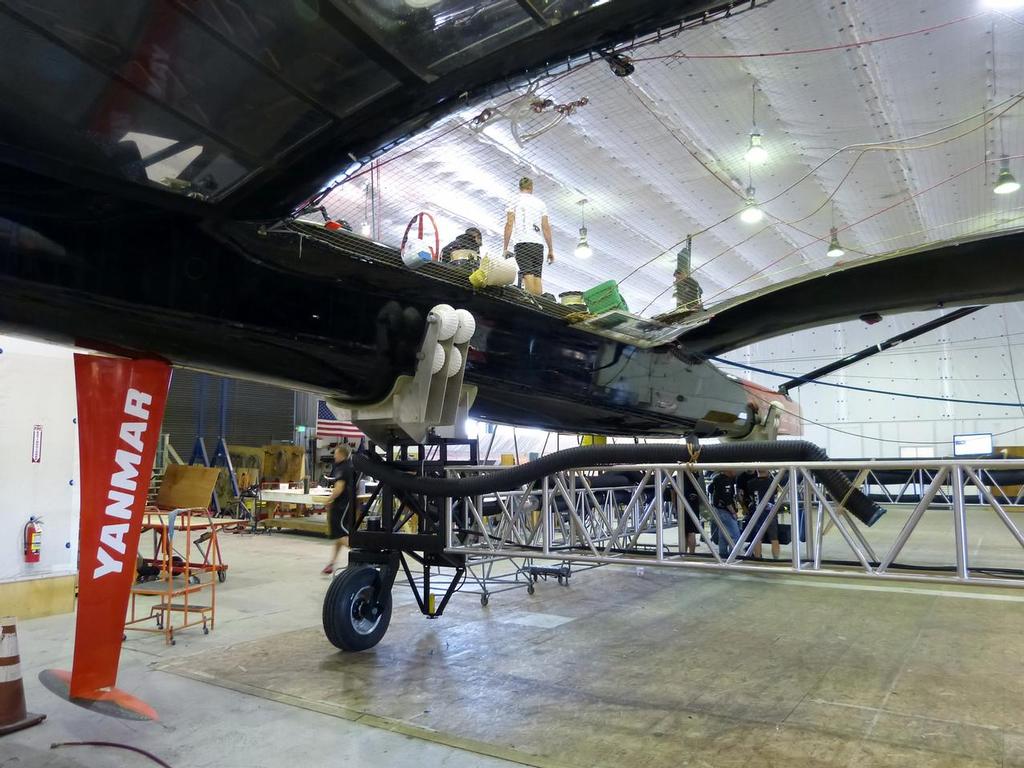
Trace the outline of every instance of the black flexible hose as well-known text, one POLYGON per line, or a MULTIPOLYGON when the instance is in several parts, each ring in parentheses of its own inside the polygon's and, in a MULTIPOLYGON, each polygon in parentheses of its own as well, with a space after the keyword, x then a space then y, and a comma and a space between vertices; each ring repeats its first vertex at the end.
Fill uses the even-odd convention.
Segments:
MULTIPOLYGON (((358 453, 352 458, 355 469, 401 491, 441 497, 464 497, 516 489, 556 472, 577 468, 625 464, 657 464, 686 463, 692 461, 687 444, 633 445, 614 444, 601 446, 582 446, 559 451, 515 467, 483 473, 467 478, 431 478, 411 475, 396 469, 377 459, 358 453)), ((805 441, 779 441, 772 442, 730 443, 703 446, 695 463, 821 461, 829 460, 826 452, 818 446, 805 441)), ((836 470, 813 470, 812 474, 837 499, 844 500, 844 506, 863 523, 872 526, 886 511, 852 486, 848 478, 836 470)))
POLYGON ((52 743, 50 748, 55 749, 72 746, 84 746, 103 747, 119 749, 130 751, 144 756, 156 763, 164 768, 172 768, 169 764, 147 751, 140 748, 125 744, 113 742, 99 741, 83 741, 79 742, 72 742, 52 743))

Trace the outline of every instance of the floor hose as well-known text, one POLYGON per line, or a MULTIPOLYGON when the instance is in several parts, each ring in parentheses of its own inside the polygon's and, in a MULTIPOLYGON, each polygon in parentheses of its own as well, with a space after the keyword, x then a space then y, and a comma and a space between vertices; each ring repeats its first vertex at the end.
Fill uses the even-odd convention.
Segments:
MULTIPOLYGON (((516 467, 491 471, 464 478, 440 478, 416 476, 399 470, 376 458, 362 454, 353 456, 354 468, 400 491, 442 497, 462 497, 514 490, 554 473, 571 469, 625 464, 720 463, 789 462, 816 462, 829 460, 826 451, 807 441, 786 441, 718 444, 704 446, 693 456, 686 443, 650 445, 620 444, 576 447, 552 453, 516 467)), ((871 527, 886 511, 850 484, 849 479, 839 471, 817 469, 810 472, 836 499, 845 499, 844 507, 860 521, 871 527)))

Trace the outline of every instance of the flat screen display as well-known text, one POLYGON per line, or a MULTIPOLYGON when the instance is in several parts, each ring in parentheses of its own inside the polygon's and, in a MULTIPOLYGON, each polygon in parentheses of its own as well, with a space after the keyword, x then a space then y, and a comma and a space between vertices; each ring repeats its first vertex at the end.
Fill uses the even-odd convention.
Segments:
POLYGON ((974 456, 991 454, 993 451, 993 437, 991 433, 984 434, 970 434, 954 435, 953 440, 953 450, 954 456, 974 456))

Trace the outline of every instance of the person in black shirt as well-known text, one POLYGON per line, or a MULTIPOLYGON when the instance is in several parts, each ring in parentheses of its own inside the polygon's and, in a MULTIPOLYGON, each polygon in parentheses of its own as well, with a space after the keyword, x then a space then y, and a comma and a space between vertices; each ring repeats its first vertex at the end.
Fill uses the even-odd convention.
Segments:
POLYGON ((753 510, 749 505, 749 496, 748 485, 750 481, 757 477, 756 472, 749 470, 744 470, 736 476, 735 485, 738 499, 742 508, 746 511, 745 517, 749 517, 753 510))
POLYGON ((685 552, 693 555, 696 551, 696 535, 700 530, 699 526, 691 518, 683 504, 682 497, 686 500, 695 515, 699 518, 701 506, 700 496, 695 489, 694 484, 686 474, 679 477, 682 494, 681 499, 676 493, 676 504, 679 527, 680 532, 685 536, 685 552))
POLYGON ((479 262, 482 237, 480 230, 474 227, 470 227, 451 242, 442 248, 440 258, 441 263, 466 262, 474 266, 479 262))
POLYGON ((339 444, 334 451, 334 463, 329 474, 325 478, 332 486, 332 491, 327 503, 328 509, 328 537, 334 542, 331 560, 321 573, 328 575, 332 574, 341 550, 348 545, 348 532, 345 527, 345 515, 348 510, 350 491, 354 478, 354 471, 351 459, 351 450, 347 445, 339 444))
MULTIPOLYGON (((713 477, 709 487, 709 496, 723 527, 728 532, 733 544, 738 540, 740 533, 737 513, 735 479, 735 473, 730 470, 723 470, 713 477)), ((724 558, 728 556, 731 548, 730 541, 718 530, 718 537, 719 555, 724 558)))
MULTIPOLYGON (((748 526, 752 521, 752 516, 755 511, 768 492, 772 482, 772 478, 767 471, 759 470, 754 478, 750 479, 746 485, 748 516, 748 526)), ((768 539, 771 543, 772 555, 773 559, 778 559, 780 555, 780 546, 777 517, 773 517, 766 530, 764 538, 768 539)), ((758 527, 771 511, 771 501, 765 507, 757 523, 758 527)), ((756 558, 761 558, 762 554, 760 541, 753 547, 753 553, 756 558)), ((751 536, 757 533, 753 531, 751 536)))

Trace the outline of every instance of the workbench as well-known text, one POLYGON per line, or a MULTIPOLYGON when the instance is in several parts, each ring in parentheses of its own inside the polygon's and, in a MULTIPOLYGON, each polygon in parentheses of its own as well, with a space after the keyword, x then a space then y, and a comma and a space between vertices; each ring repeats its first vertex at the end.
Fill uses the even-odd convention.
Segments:
MULTIPOLYGON (((264 527, 271 528, 294 530, 328 535, 328 527, 326 514, 320 515, 311 510, 326 508, 332 489, 320 488, 313 488, 308 492, 298 489, 260 489, 259 502, 275 504, 274 508, 261 522, 264 527), (281 505, 293 505, 299 509, 298 515, 282 513, 281 505)), ((370 499, 370 493, 357 494, 357 503, 361 505, 370 499)))

